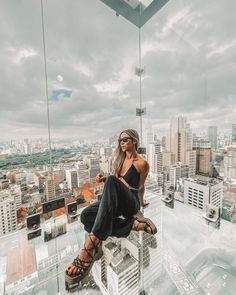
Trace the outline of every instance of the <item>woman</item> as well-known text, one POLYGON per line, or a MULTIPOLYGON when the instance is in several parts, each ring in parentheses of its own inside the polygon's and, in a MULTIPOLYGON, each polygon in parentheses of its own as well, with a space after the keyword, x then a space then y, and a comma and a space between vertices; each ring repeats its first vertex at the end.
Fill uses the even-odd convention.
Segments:
POLYGON ((96 177, 96 182, 105 182, 101 201, 92 204, 83 210, 81 216, 81 221, 84 225, 85 229, 89 234, 84 247, 73 263, 69 265, 66 271, 65 277, 67 285, 79 283, 89 272, 95 260, 101 259, 102 254, 102 241, 106 240, 109 236, 126 237, 129 235, 131 230, 144 231, 150 234, 154 234, 158 231, 151 220, 143 217, 141 213, 134 216, 140 210, 140 205, 144 207, 148 204, 144 201, 144 185, 149 169, 149 165, 137 152, 139 144, 139 137, 137 132, 132 129, 128 129, 121 132, 118 141, 118 145, 115 152, 115 162, 114 160, 112 175, 106 178, 99 173, 96 177))

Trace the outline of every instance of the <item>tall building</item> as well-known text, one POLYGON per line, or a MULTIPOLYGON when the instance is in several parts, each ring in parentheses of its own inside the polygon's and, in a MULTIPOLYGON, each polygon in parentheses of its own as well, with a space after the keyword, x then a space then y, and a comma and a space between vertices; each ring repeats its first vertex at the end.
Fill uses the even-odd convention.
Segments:
POLYGON ((148 147, 149 154, 148 155, 148 160, 150 167, 150 172, 157 173, 161 173, 163 168, 163 156, 161 152, 161 146, 160 141, 158 141, 156 142, 150 143, 148 147))
POLYGON ((56 169, 58 170, 54 170, 53 172, 55 187, 57 189, 59 188, 59 184, 62 183, 63 183, 65 175, 64 177, 64 171, 61 169, 56 169))
POLYGON ((162 155, 163 163, 163 167, 169 167, 174 164, 175 164, 175 155, 173 153, 169 152, 163 152, 162 155))
POLYGON ((236 143, 236 124, 232 124, 232 143, 236 143))
POLYGON ((66 170, 66 179, 68 186, 69 189, 73 191, 74 188, 78 187, 78 174, 76 169, 70 169, 66 170))
MULTIPOLYGON (((146 152, 148 163, 150 160, 150 152, 151 154, 150 148, 150 144, 154 142, 154 133, 152 129, 153 128, 146 128, 144 134, 144 141, 143 143, 145 148, 146 146, 146 152)), ((141 145, 142 145, 141 141, 140 144, 141 145)))
POLYGON ((89 169, 88 165, 83 163, 79 163, 78 166, 78 172, 79 186, 80 186, 86 183, 89 183, 90 179, 89 178, 89 169))
POLYGON ((228 179, 229 180, 236 180, 236 147, 234 146, 232 146, 228 148, 226 153, 224 156, 224 177, 228 179))
POLYGON ((208 204, 213 205, 217 207, 222 207, 223 189, 223 181, 219 180, 219 179, 204 177, 203 176, 195 179, 188 179, 184 180, 184 203, 200 209, 204 211, 205 212, 206 211, 206 207, 208 204))
POLYGON ((112 294, 116 295, 125 294, 134 295, 138 294, 139 286, 139 280, 138 263, 130 254, 125 251, 119 253, 113 258, 111 262, 108 266, 107 274, 108 278, 108 294, 112 294))
POLYGON ((211 148, 216 150, 218 145, 217 143, 218 139, 217 132, 217 127, 215 126, 209 126, 208 129, 208 138, 211 144, 211 148))
POLYGON ((45 182, 45 187, 44 194, 46 198, 46 200, 50 200, 55 198, 56 194, 54 179, 50 176, 47 176, 45 182))
POLYGON ((211 144, 208 140, 200 139, 195 138, 193 144, 193 148, 196 152, 196 173, 198 174, 202 174, 206 176, 208 176, 210 171, 210 166, 212 161, 212 157, 211 144))
POLYGON ((85 159, 85 163, 88 165, 89 169, 89 174, 90 182, 93 182, 94 181, 96 176, 100 171, 101 170, 100 166, 100 162, 99 158, 95 157, 88 157, 85 159))
POLYGON ((27 173, 25 172, 19 171, 15 173, 15 183, 20 185, 22 193, 23 191, 27 191, 27 173))
POLYGON ((42 193, 44 185, 45 181, 45 176, 41 175, 39 172, 35 172, 34 177, 34 182, 37 187, 38 187, 40 193, 41 191, 42 193))
POLYGON ((187 123, 187 121, 186 117, 180 116, 178 117, 172 118, 170 126, 169 143, 170 152, 174 154, 175 156, 175 163, 180 162, 189 166, 189 176, 191 176, 195 175, 196 171, 196 153, 192 148, 193 139, 192 135, 192 131, 190 128, 190 124, 187 123))
POLYGON ((13 196, 15 202, 16 208, 16 210, 20 209, 22 206, 22 194, 20 185, 12 185, 10 188, 10 195, 13 196))
POLYGON ((178 179, 179 181, 180 179, 181 178, 188 178, 189 174, 189 166, 185 164, 180 163, 176 163, 178 164, 173 165, 170 167, 169 176, 170 186, 173 186, 175 190, 176 188, 178 179))
POLYGON ((166 136, 163 136, 161 140, 161 145, 164 151, 166 148, 166 144, 167 140, 166 136))
POLYGON ((10 195, 9 192, 0 192, 0 221, 1 219, 0 226, 0 236, 2 236, 10 233, 17 230, 17 220, 16 207, 16 203, 13 196, 10 195))

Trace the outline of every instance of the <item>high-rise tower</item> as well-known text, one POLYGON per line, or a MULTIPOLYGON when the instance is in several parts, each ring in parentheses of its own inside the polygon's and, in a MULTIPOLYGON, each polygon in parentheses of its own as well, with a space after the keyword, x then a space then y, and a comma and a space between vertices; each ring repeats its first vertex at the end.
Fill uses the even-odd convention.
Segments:
POLYGON ((208 138, 211 144, 211 148, 213 149, 217 149, 217 127, 215 126, 209 126, 208 129, 208 138))
POLYGON ((189 176, 191 176, 195 175, 196 171, 196 153, 192 148, 193 137, 192 136, 192 131, 190 127, 190 125, 187 121, 186 117, 181 116, 172 118, 170 126, 170 130, 169 141, 170 152, 174 154, 175 158, 175 163, 180 162, 189 166, 189 176))

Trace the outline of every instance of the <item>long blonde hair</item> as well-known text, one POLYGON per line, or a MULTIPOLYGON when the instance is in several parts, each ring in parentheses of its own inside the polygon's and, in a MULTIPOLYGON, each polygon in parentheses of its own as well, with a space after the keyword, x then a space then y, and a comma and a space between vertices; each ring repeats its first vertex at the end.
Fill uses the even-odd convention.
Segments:
MULTIPOLYGON (((125 159, 125 152, 123 152, 119 143, 119 141, 114 154, 115 157, 112 174, 116 176, 118 176, 120 170, 125 159)), ((134 142, 135 140, 135 148, 137 152, 139 145, 139 136, 137 131, 133 129, 126 129, 119 134, 119 139, 122 133, 126 133, 129 137, 131 137, 134 142)))

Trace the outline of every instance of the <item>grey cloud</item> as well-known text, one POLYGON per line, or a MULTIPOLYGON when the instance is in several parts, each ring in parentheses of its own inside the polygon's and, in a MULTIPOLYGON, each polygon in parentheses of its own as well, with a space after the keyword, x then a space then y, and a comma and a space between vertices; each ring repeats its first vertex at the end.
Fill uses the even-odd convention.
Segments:
MULTIPOLYGON (((73 92, 70 98, 60 97, 58 102, 50 103, 52 133, 56 135, 100 136, 115 133, 127 126, 137 128, 138 120, 135 116, 135 109, 138 105, 139 90, 137 78, 134 74, 134 68, 138 63, 138 29, 121 17, 116 17, 114 12, 99 1, 53 1, 44 1, 45 8, 45 24, 49 96, 55 88, 69 89, 73 92), (95 85, 110 84, 110 92, 97 91, 95 85), (62 75, 63 81, 57 81, 57 75, 62 75)), ((147 124, 152 124, 161 128, 167 127, 171 116, 178 114, 187 114, 193 122, 193 127, 206 128, 208 124, 217 124, 225 129, 235 122, 235 115, 233 111, 236 107, 235 96, 236 90, 234 81, 236 69, 235 44, 231 43, 235 38, 235 21, 234 12, 236 8, 236 1, 230 0, 226 3, 222 1, 198 1, 176 0, 169 3, 142 28, 142 42, 153 46, 144 55, 142 62, 146 69, 146 74, 143 80, 143 103, 147 108, 148 113, 145 119, 147 124)), ((43 60, 42 34, 39 2, 25 0, 18 2, 10 0, 1 2, 0 23, 0 36, 2 41, 0 47, 1 78, 0 97, 1 107, 0 114, 1 134, 9 135, 9 130, 22 130, 22 136, 29 134, 43 134, 47 125, 46 114, 45 86, 43 60), (21 49, 33 50, 37 55, 23 58, 19 63, 12 62, 21 49)))

